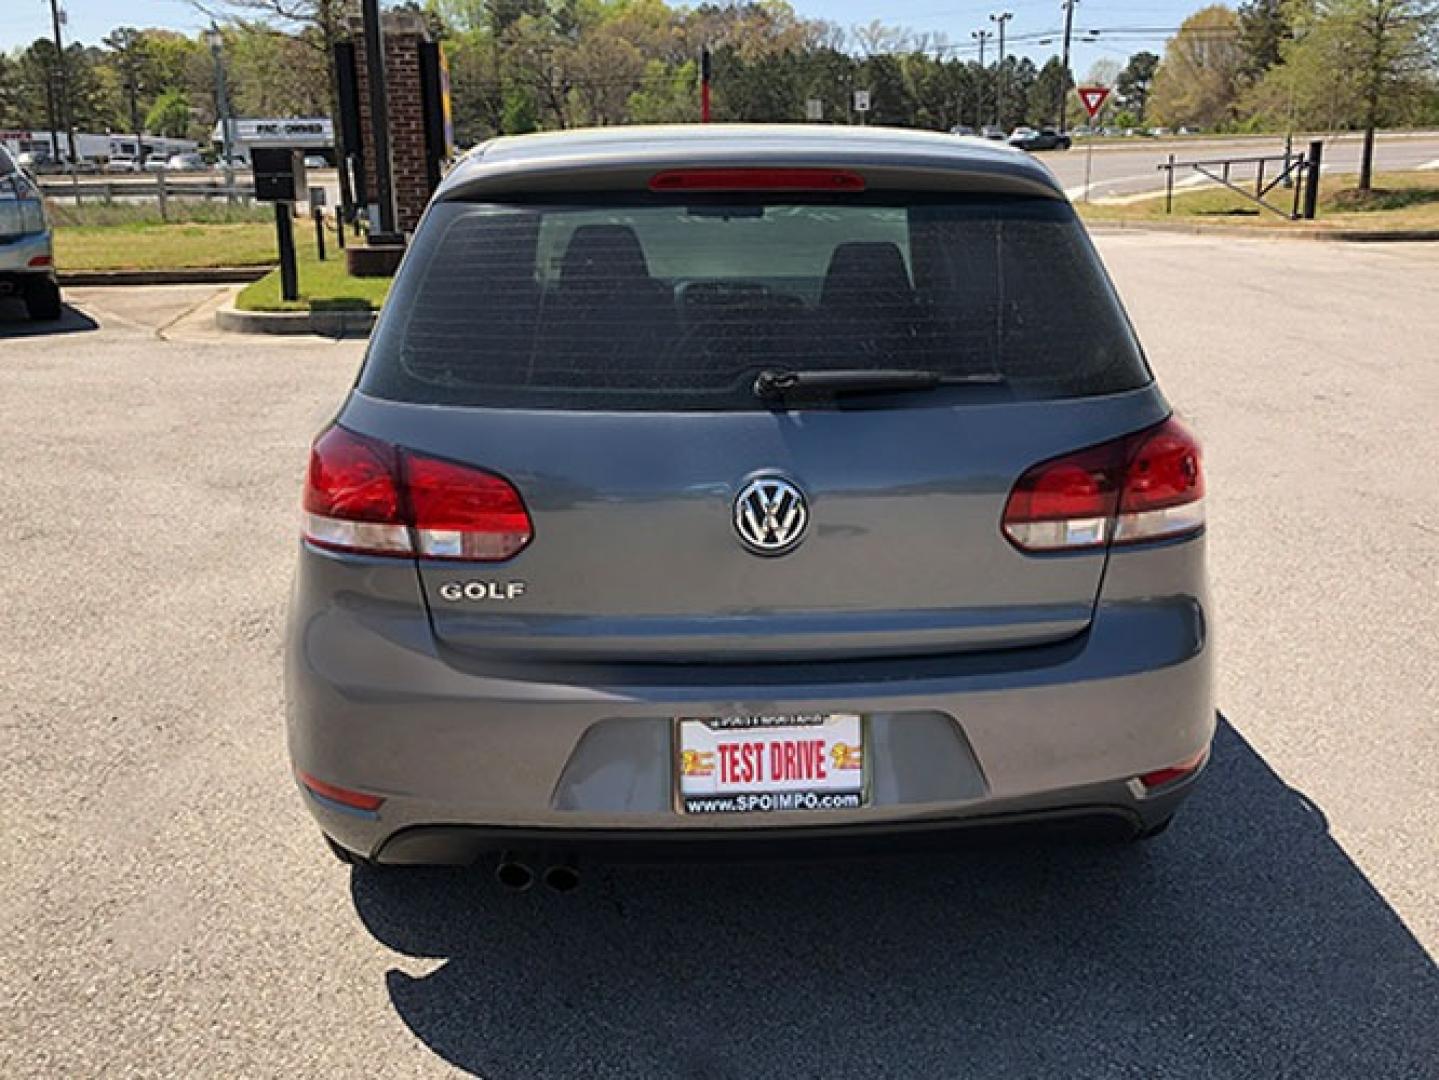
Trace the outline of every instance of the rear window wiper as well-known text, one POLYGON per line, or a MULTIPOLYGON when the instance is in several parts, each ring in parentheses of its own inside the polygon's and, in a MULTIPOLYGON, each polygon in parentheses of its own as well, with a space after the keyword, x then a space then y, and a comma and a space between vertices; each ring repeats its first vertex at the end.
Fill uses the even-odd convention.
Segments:
POLYGON ((996 373, 948 374, 933 370, 917 369, 824 369, 802 370, 767 369, 759 373, 753 384, 753 393, 759 398, 778 398, 790 393, 816 392, 821 393, 840 393, 922 391, 950 385, 999 385, 1005 382, 1004 376, 996 373))

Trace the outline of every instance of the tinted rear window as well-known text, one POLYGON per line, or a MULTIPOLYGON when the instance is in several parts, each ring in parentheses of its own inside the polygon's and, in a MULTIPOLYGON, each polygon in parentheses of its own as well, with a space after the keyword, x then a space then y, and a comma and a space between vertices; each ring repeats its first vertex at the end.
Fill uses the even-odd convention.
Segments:
POLYGON ((378 326, 359 387, 370 395, 402 401, 539 408, 692 409, 767 408, 750 390, 760 370, 920 368, 955 376, 1002 376, 1004 385, 942 391, 984 399, 1075 397, 1136 389, 1150 378, 1131 331, 1072 208, 1054 200, 989 197, 940 202, 891 198, 858 202, 704 200, 680 204, 636 199, 632 204, 437 204, 428 216, 378 326))

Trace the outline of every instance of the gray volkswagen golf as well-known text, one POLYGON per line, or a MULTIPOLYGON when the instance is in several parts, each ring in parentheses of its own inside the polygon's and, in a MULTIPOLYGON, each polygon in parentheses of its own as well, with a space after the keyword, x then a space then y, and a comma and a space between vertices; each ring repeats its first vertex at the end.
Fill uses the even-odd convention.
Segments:
POLYGON ((353 390, 311 449, 287 654, 290 750, 304 798, 340 858, 392 864, 463 863, 499 852, 501 880, 523 887, 549 862, 552 885, 573 883, 562 854, 607 845, 715 849, 807 838, 899 842, 911 833, 1099 817, 1137 838, 1162 830, 1205 764, 1214 727, 1200 448, 1166 403, 1087 235, 1049 172, 1020 151, 939 134, 815 127, 621 128, 498 139, 471 152, 443 182, 413 240, 353 390))

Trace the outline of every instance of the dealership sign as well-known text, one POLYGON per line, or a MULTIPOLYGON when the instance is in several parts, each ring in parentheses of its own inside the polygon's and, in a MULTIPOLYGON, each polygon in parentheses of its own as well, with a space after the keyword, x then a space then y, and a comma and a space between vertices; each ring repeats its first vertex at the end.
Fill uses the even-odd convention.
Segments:
MULTIPOLYGON (((334 142, 333 124, 329 118, 305 118, 301 119, 238 119, 232 122, 235 140, 249 144, 269 143, 295 147, 331 147, 334 142)), ((217 140, 221 134, 218 124, 216 130, 217 140)))

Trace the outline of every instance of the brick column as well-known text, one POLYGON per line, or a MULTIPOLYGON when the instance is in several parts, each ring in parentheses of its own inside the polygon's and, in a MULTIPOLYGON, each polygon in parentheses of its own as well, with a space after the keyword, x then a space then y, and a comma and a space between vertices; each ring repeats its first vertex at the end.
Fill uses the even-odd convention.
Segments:
MULTIPOLYGON (((414 229, 431 193, 427 176, 422 84, 420 69, 420 46, 431 39, 423 18, 414 11, 386 11, 382 13, 392 167, 397 227, 407 233, 414 229)), ((356 68, 361 125, 364 135, 363 160, 366 190, 371 201, 377 196, 370 108, 363 23, 358 19, 351 20, 351 31, 356 47, 356 68)))

